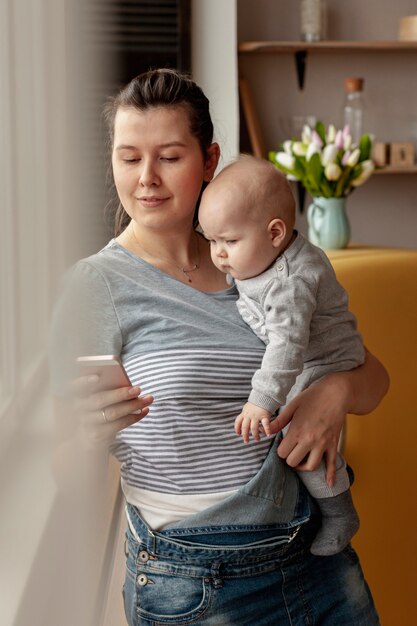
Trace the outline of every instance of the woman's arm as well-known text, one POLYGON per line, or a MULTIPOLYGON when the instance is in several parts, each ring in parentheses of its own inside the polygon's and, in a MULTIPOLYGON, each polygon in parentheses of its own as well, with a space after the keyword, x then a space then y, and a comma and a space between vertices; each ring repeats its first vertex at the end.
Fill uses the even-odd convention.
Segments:
POLYGON ((376 357, 367 350, 364 364, 351 371, 333 373, 325 377, 305 390, 292 400, 271 424, 271 430, 276 433, 291 422, 288 432, 278 448, 278 453, 290 466, 300 470, 310 471, 316 469, 324 456, 327 468, 327 481, 332 484, 335 474, 337 448, 346 413, 367 414, 376 408, 388 390, 389 384, 388 373, 376 357))

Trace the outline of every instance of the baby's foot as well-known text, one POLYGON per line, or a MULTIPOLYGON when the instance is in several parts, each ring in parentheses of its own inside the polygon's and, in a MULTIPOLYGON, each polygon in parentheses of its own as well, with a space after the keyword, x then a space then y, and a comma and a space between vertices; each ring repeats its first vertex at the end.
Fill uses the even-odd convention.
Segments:
POLYGON ((322 525, 315 538, 310 549, 313 554, 321 556, 329 556, 341 552, 349 543, 359 528, 359 519, 352 500, 350 491, 345 491, 337 496, 325 498, 316 499, 322 515, 322 525))

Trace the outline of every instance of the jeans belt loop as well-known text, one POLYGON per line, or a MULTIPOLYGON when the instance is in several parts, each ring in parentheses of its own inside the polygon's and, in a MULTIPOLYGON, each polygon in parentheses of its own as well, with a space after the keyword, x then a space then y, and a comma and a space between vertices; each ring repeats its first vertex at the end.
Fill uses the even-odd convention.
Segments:
POLYGON ((220 563, 213 563, 211 567, 211 572, 213 584, 214 589, 222 588, 223 586, 223 581, 219 574, 220 569, 221 565, 220 563))

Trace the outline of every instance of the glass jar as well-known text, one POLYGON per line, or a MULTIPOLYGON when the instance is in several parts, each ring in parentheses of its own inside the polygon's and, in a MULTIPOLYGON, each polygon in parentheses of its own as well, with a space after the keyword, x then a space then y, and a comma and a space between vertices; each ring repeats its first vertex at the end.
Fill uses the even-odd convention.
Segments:
POLYGON ((326 0, 301 0, 301 39, 308 42, 320 41, 326 38, 327 22, 327 5, 326 0))
POLYGON ((346 78, 344 83, 345 91, 344 116, 344 124, 349 126, 353 144, 358 145, 360 139, 363 133, 365 109, 363 95, 364 78, 354 78, 346 78))

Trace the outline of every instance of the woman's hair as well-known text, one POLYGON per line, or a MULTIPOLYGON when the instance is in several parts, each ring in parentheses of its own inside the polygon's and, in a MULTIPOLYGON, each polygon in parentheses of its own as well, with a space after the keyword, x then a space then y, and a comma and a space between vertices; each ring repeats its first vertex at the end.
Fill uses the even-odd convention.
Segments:
MULTIPOLYGON (((107 126, 111 149, 113 145, 115 116, 119 108, 134 108, 141 112, 154 107, 171 107, 180 105, 184 106, 188 113, 191 134, 198 140, 204 159, 208 157, 208 150, 213 140, 213 126, 209 110, 209 101, 199 86, 187 75, 172 69, 155 69, 139 75, 133 79, 114 97, 110 98, 104 109, 104 118, 107 126)), ((115 236, 121 233, 131 220, 120 203, 115 213, 114 231, 115 236)))

